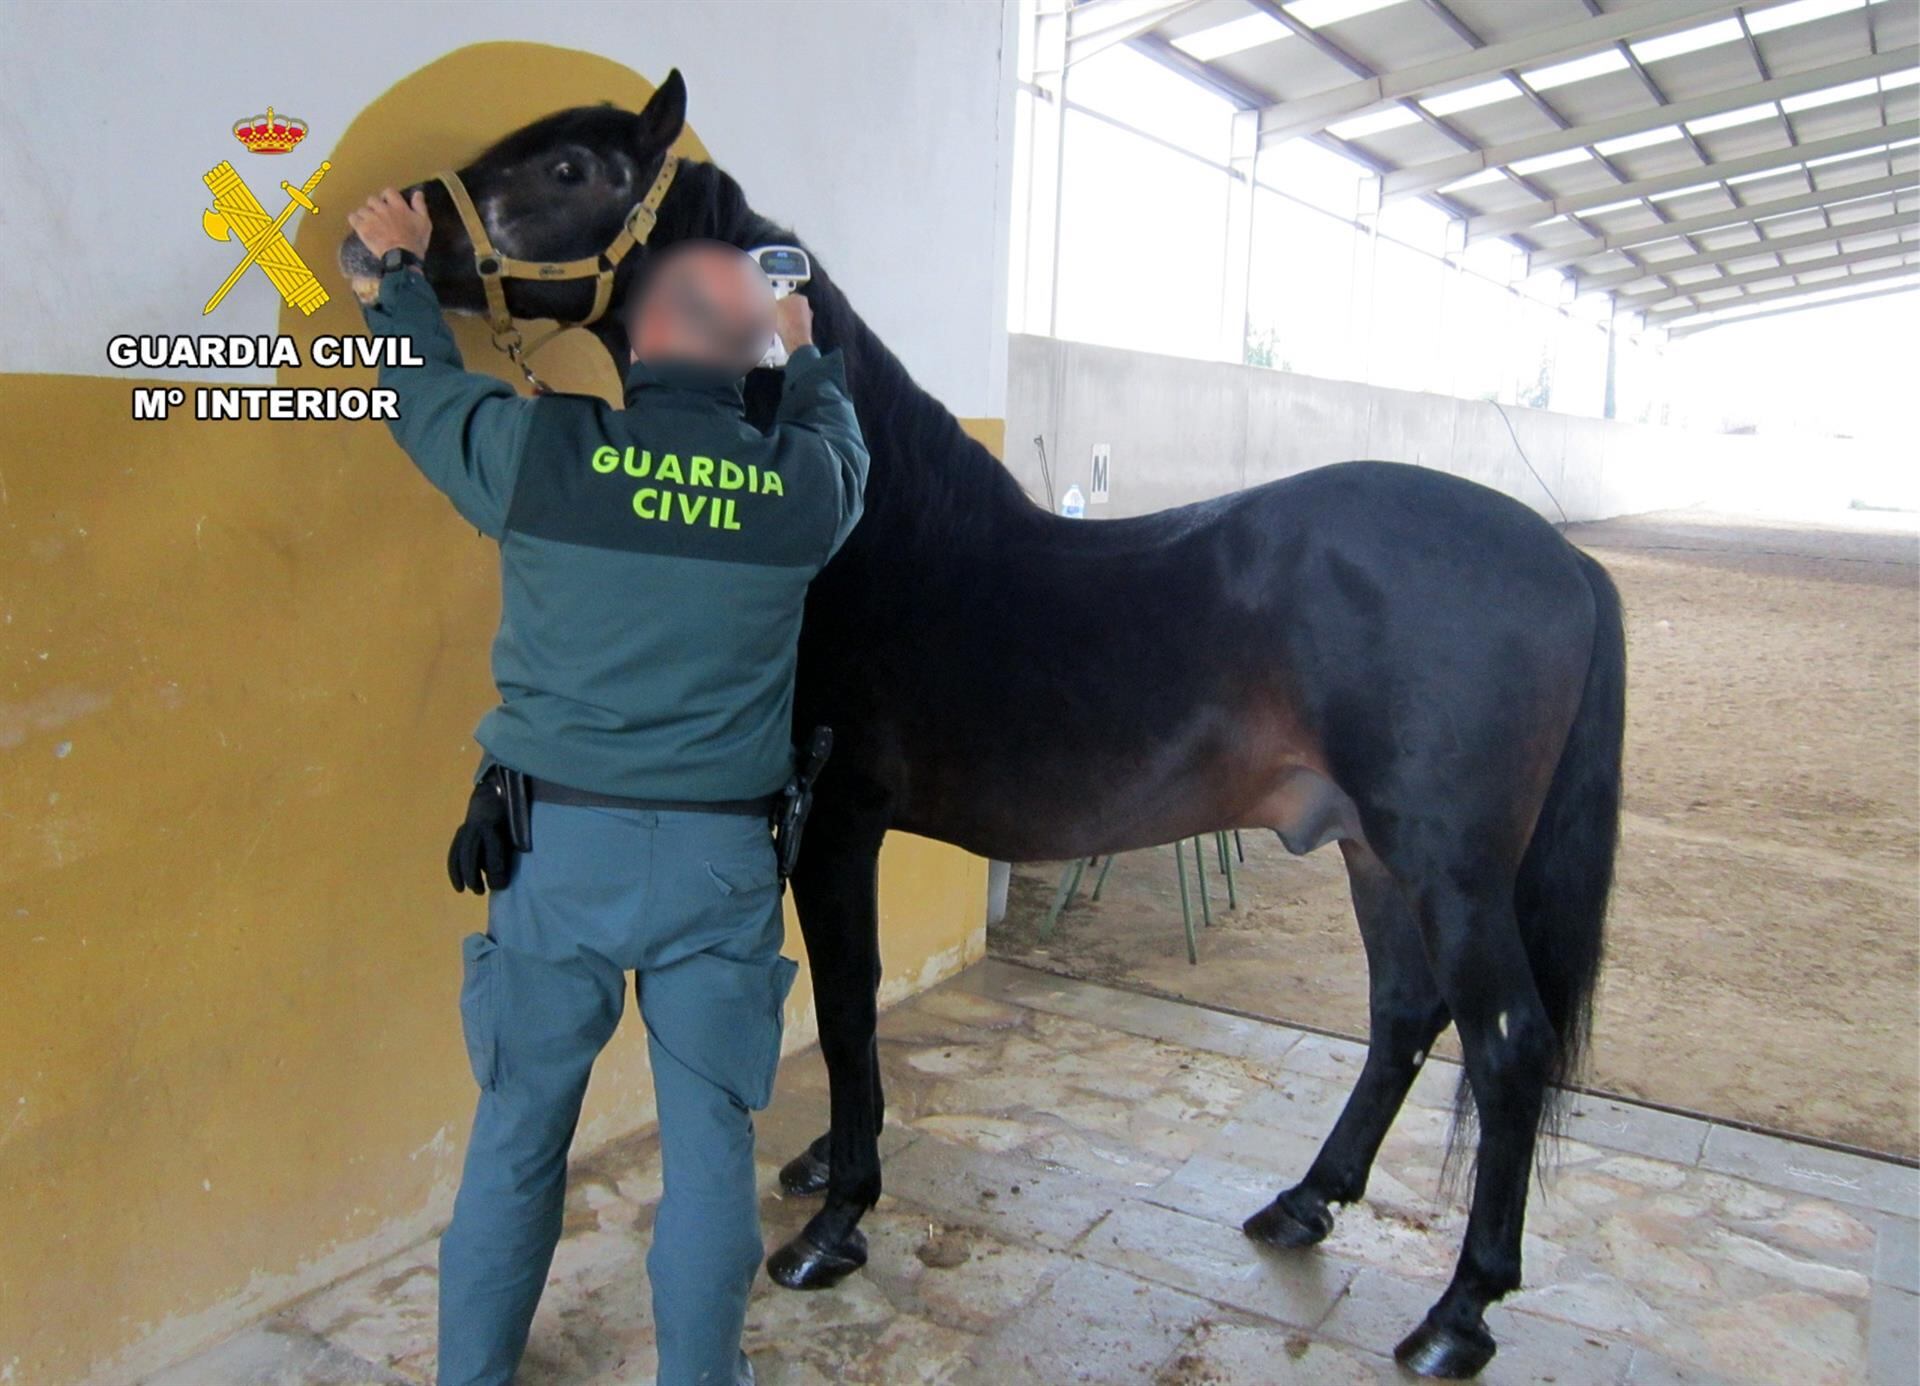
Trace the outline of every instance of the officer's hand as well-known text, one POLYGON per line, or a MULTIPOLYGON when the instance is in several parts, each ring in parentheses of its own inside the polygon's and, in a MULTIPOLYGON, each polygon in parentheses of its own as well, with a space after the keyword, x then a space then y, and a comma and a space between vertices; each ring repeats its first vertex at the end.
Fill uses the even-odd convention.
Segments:
POLYGON ((430 241, 431 225, 423 190, 416 190, 409 201, 393 188, 388 188, 369 199, 363 207, 348 214, 349 224, 369 252, 377 259, 391 249, 402 248, 424 258, 430 241))
POLYGON ((803 346, 813 345, 811 305, 804 295, 796 292, 787 295, 776 303, 776 329, 783 345, 789 354, 803 346))
POLYGON ((504 799, 491 783, 484 781, 475 785, 469 800, 466 821, 456 830, 449 848, 447 863, 449 877, 455 891, 468 890, 483 896, 489 886, 498 891, 510 883, 514 855, 504 799))

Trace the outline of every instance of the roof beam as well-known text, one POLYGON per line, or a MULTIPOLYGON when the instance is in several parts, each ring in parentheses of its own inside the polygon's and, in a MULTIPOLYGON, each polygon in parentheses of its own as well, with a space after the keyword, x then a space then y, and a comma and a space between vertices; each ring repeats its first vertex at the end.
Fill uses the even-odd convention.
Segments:
POLYGON ((1069 68, 1108 49, 1154 29, 1164 22, 1197 5, 1204 0, 1096 0, 1072 6, 1066 13, 1067 33, 1065 65, 1069 68))
POLYGON ((1261 143, 1270 144, 1319 130, 1336 121, 1394 103, 1499 74, 1509 68, 1534 65, 1599 48, 1617 40, 1673 32, 1736 12, 1741 0, 1667 0, 1661 5, 1644 5, 1602 15, 1345 84, 1321 93, 1271 105, 1261 112, 1261 143))
POLYGON ((1875 125, 1855 132, 1705 165, 1690 167, 1633 182, 1585 189, 1533 205, 1471 217, 1465 230, 1468 241, 1510 234, 1556 217, 1575 214, 1594 208, 1699 186, 1705 187, 1744 175, 1791 168, 1820 159, 1879 147, 1920 134, 1920 122, 1909 120, 1893 126, 1875 125))
POLYGON ((1719 314, 1705 314, 1671 323, 1666 329, 1668 338, 1676 340, 1715 328, 1806 311, 1816 308, 1857 302, 1920 290, 1920 277, 1910 282, 1890 284, 1860 292, 1815 301, 1791 302, 1761 311, 1730 316, 1719 314))
POLYGON ((1632 229, 1558 247, 1547 248, 1529 258, 1530 273, 1557 268, 1606 253, 1671 239, 1681 235, 1732 227, 1817 208, 1830 208, 1869 198, 1920 192, 1920 171, 1909 171, 1889 176, 1821 187, 1809 192, 1704 214, 1674 222, 1632 229))
POLYGON ((1712 267, 1762 255, 1841 241, 1861 236, 1920 227, 1920 220, 1909 213, 1892 212, 1886 215, 1822 227, 1797 234, 1708 249, 1695 254, 1656 261, 1619 270, 1578 276, 1578 292, 1585 293, 1617 288, 1649 278, 1699 268, 1712 267))
POLYGON ((1661 105, 1655 105, 1561 130, 1468 151, 1396 170, 1385 178, 1382 195, 1390 198, 1429 192, 1488 168, 1497 168, 1531 158, 1573 150, 1623 136, 1645 132, 1728 111, 1902 71, 1920 64, 1920 45, 1907 45, 1815 69, 1661 105))
MULTIPOLYGON (((1850 251, 1704 280, 1615 295, 1622 306, 1637 311, 1649 304, 1664 304, 1671 300, 1689 300, 1702 293, 1766 282, 1784 277, 1849 266, 1874 260, 1903 257, 1917 248, 1912 240, 1901 240, 1888 245, 1850 251)), ((1651 308, 1651 312, 1674 311, 1662 308, 1651 308)))
POLYGON ((1703 304, 1687 300, 1672 306, 1647 310, 1646 317, 1650 324, 1659 325, 1659 318, 1674 314, 1712 311, 1778 300, 1815 292, 1890 280, 1920 272, 1920 260, 1909 259, 1903 264, 1882 269, 1832 277, 1807 284, 1800 283, 1703 304))

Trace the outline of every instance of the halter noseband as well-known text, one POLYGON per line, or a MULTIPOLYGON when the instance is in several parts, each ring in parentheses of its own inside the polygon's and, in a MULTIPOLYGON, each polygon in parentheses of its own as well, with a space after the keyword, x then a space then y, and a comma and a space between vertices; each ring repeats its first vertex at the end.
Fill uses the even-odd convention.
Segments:
POLYGON ((449 170, 434 176, 447 190, 473 246, 476 272, 482 281, 487 307, 487 318, 495 347, 509 355, 535 389, 545 390, 524 359, 565 327, 595 323, 608 311, 618 267, 634 246, 646 244, 656 223, 659 208, 674 178, 680 161, 678 155, 668 154, 647 195, 628 212, 618 235, 596 256, 560 262, 527 261, 503 255, 494 245, 473 202, 457 172, 449 170), (584 318, 560 320, 560 326, 527 348, 506 303, 505 279, 557 282, 586 278, 596 279, 593 306, 584 318))

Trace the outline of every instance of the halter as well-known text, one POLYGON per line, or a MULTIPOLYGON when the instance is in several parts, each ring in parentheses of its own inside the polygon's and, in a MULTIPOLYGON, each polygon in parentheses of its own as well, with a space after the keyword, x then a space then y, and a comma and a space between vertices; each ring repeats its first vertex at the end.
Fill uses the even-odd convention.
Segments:
POLYGON ((656 223, 659 208, 674 178, 680 161, 678 155, 668 154, 646 196, 629 211, 617 236, 595 256, 560 262, 527 261, 503 255, 493 244, 477 210, 457 172, 450 170, 434 175, 449 194, 473 246, 476 271, 482 282, 494 347, 508 355, 535 389, 545 393, 546 386, 533 374, 526 358, 565 328, 594 323, 607 313, 618 268, 633 247, 646 244, 656 223), (594 303, 585 318, 559 320, 560 325, 527 347, 507 305, 504 281, 510 279, 556 282, 595 278, 594 303))

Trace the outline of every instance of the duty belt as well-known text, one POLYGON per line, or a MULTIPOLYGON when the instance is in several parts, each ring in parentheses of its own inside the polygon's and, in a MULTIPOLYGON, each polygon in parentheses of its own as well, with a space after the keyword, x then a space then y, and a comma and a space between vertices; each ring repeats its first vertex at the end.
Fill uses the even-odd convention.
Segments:
POLYGON ((750 799, 710 801, 677 800, 629 797, 580 789, 528 776, 529 798, 557 805, 665 812, 690 812, 729 815, 742 815, 770 819, 783 796, 772 794, 750 799))

